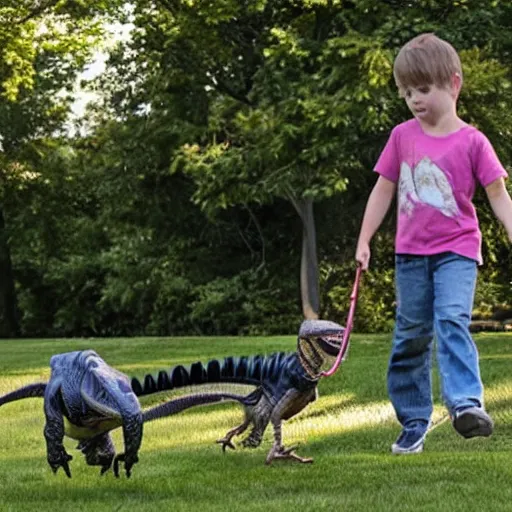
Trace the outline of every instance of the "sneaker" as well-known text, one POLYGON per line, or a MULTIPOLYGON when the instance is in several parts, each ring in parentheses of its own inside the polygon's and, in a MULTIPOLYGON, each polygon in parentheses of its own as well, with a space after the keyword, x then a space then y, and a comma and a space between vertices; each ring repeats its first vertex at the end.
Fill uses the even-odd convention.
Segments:
POLYGON ((420 429, 408 430, 404 429, 396 441, 392 446, 391 450, 393 454, 399 455, 412 454, 417 454, 423 452, 424 442, 427 432, 426 430, 420 429))
POLYGON ((454 429, 462 436, 466 438, 470 438, 479 436, 486 437, 490 436, 493 431, 494 425, 492 420, 486 412, 482 408, 476 407, 470 407, 457 412, 452 420, 454 429))

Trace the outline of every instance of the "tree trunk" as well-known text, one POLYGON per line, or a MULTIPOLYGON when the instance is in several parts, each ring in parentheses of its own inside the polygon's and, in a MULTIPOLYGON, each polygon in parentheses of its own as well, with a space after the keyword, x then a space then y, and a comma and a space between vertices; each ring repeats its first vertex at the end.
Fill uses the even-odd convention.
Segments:
POLYGON ((0 207, 0 338, 9 338, 18 337, 20 333, 17 304, 11 258, 7 238, 3 213, 0 207))
POLYGON ((302 253, 301 260, 300 283, 303 314, 305 319, 318 319, 320 307, 319 294, 319 276, 316 241, 316 229, 315 225, 312 199, 305 199, 300 201, 292 201, 302 221, 303 227, 302 253))

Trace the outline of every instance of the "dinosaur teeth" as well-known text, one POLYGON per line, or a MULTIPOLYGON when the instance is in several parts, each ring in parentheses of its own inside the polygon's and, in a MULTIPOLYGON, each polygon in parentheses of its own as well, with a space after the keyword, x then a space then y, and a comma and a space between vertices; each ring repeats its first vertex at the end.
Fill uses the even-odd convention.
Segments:
POLYGON ((327 354, 332 356, 336 356, 339 351, 343 337, 343 332, 336 335, 320 336, 316 338, 316 342, 320 349, 327 354))

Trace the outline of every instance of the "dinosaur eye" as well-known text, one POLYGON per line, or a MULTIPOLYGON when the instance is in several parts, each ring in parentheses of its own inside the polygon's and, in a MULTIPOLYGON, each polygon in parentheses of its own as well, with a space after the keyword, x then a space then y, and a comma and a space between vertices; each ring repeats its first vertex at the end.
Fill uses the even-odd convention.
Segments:
POLYGON ((117 382, 120 390, 124 392, 125 393, 130 393, 132 392, 132 388, 130 386, 128 382, 122 379, 118 379, 117 382))

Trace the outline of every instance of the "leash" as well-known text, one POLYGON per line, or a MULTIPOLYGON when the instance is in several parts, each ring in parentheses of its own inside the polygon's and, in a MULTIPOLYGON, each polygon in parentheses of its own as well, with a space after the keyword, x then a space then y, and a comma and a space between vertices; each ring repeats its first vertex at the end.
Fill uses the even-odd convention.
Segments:
POLYGON ((362 272, 362 268, 359 263, 356 270, 356 275, 350 299, 350 307, 348 315, 347 322, 340 347, 340 349, 336 359, 332 367, 327 371, 322 371, 320 376, 325 377, 333 375, 337 370, 348 348, 350 335, 353 325, 353 321, 356 307, 360 281, 362 272))

